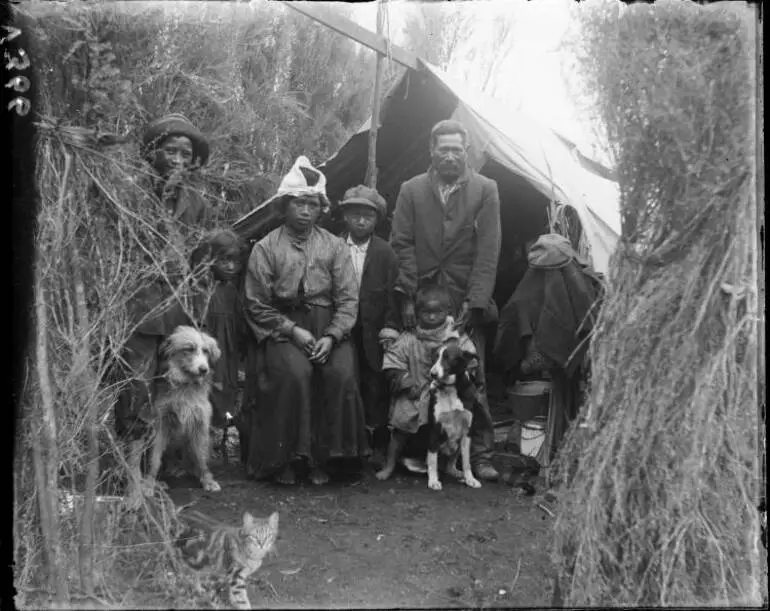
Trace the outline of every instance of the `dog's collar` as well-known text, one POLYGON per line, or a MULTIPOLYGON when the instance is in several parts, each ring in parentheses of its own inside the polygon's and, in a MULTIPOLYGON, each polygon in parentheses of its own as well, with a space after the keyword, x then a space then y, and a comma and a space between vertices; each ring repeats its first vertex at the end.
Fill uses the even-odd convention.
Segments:
POLYGON ((444 386, 445 385, 456 385, 456 381, 460 379, 466 379, 470 380, 471 376, 468 370, 466 369, 459 373, 451 373, 450 375, 455 376, 456 380, 454 384, 443 384, 439 381, 432 378, 430 384, 435 384, 444 386))
MULTIPOLYGON (((429 388, 431 390, 444 389, 442 388, 454 387, 456 383, 450 384, 446 383, 446 384, 436 380, 431 380, 429 388)), ((454 375, 456 374, 451 374, 454 375)))

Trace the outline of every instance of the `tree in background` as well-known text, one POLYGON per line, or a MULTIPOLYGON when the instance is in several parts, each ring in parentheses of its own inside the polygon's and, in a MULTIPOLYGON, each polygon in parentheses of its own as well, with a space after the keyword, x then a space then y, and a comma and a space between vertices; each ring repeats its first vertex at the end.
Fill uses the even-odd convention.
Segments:
POLYGON ((460 78, 483 92, 493 95, 497 85, 497 78, 500 69, 515 44, 515 15, 508 5, 484 4, 484 10, 480 11, 478 4, 469 2, 422 2, 418 0, 412 0, 400 5, 407 14, 401 34, 402 44, 412 52, 443 70, 460 78), (456 62, 463 59, 464 68, 459 69, 456 62), (478 35, 483 30, 484 36, 478 35))
POLYGON ((403 34, 406 47, 418 56, 445 71, 450 67, 453 57, 457 51, 468 39, 470 20, 460 3, 427 3, 415 1, 402 5, 408 13, 404 23, 403 34))
MULTIPOLYGON (((512 12, 505 12, 497 17, 493 16, 492 26, 490 35, 476 42, 482 43, 474 46, 469 50, 468 56, 469 62, 478 68, 473 67, 473 71, 478 77, 478 85, 483 92, 492 95, 496 92, 498 82, 497 78, 502 65, 515 45, 515 19, 512 12)), ((472 77, 469 73, 466 77, 472 77)))
MULTIPOLYGON (((43 113, 65 123, 125 135, 134 135, 147 121, 170 112, 182 112, 212 138, 212 156, 202 175, 219 204, 222 220, 233 220, 263 200, 299 153, 305 154, 319 163, 331 156, 368 116, 374 68, 369 51, 349 39, 279 5, 264 3, 156 3, 150 7, 134 5, 51 5, 43 4, 28 5, 42 43, 40 70, 44 95, 43 113)), ((347 7, 336 5, 325 10, 350 11, 347 7)))

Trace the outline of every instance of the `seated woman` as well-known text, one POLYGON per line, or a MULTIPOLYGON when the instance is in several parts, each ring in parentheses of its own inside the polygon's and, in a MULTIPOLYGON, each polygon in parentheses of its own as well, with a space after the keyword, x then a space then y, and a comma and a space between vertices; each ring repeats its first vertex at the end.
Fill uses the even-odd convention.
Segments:
POLYGON ((297 463, 306 463, 310 470, 310 482, 321 485, 327 482, 326 462, 333 458, 363 458, 368 454, 364 410, 356 380, 354 349, 348 337, 356 320, 358 308, 358 289, 350 253, 344 242, 315 224, 328 206, 324 176, 301 156, 282 182, 272 202, 284 216, 284 224, 255 245, 250 256, 245 281, 245 304, 247 321, 257 341, 256 370, 247 371, 253 382, 247 384, 246 405, 252 408, 247 468, 255 478, 273 477, 277 483, 295 484, 297 463))

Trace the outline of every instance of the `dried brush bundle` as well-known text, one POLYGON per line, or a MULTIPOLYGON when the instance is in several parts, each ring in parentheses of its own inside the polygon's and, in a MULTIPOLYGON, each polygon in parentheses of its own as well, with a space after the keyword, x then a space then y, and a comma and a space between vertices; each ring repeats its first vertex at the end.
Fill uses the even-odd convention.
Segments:
POLYGON ((560 501, 555 527, 555 558, 565 606, 705 606, 762 603, 758 504, 760 493, 760 457, 764 450, 759 391, 764 385, 764 357, 759 350, 757 208, 753 133, 752 46, 740 19, 682 2, 626 7, 621 14, 605 6, 585 17, 586 46, 593 52, 586 65, 615 149, 621 181, 624 242, 615 258, 611 283, 591 347, 592 382, 584 428, 571 430, 559 455, 560 501))

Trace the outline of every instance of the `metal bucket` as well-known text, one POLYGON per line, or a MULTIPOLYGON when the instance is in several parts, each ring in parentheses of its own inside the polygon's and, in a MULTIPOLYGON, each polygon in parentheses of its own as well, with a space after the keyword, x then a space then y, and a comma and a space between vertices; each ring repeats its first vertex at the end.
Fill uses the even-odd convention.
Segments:
POLYGON ((546 430, 546 420, 543 418, 539 418, 521 423, 520 451, 522 455, 533 457, 537 456, 545 440, 546 430))
POLYGON ((551 390, 551 382, 542 380, 536 380, 532 381, 520 381, 507 391, 508 398, 508 402, 511 412, 513 418, 522 422, 531 420, 541 417, 546 417, 548 413, 549 401, 551 390))

